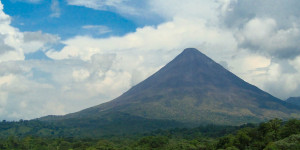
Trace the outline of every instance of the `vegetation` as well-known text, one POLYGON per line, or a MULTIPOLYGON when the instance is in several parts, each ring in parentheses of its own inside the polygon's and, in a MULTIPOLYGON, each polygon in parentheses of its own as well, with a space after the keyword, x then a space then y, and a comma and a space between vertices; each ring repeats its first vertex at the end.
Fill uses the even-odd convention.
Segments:
MULTIPOLYGON (((28 135, 24 136, 20 135, 10 136, 6 137, 2 135, 0 142, 0 149, 12 149, 19 150, 23 149, 38 150, 42 149, 49 150, 116 150, 120 149, 125 150, 194 150, 204 149, 202 150, 224 149, 231 150, 240 149, 263 150, 300 149, 300 120, 292 119, 285 122, 279 119, 275 119, 262 123, 258 125, 248 124, 237 127, 231 126, 222 126, 208 125, 190 129, 186 128, 178 128, 167 130, 158 130, 145 134, 139 134, 119 136, 109 136, 98 138, 71 138, 60 136, 55 137, 40 135, 30 136, 28 135)), ((20 122, 17 130, 26 130, 26 127, 23 127, 20 122)), ((1 123, 1 130, 6 127, 1 123)), ((35 122, 38 127, 39 122, 35 122)), ((8 125, 9 121, 4 123, 8 125)), ((59 131, 64 129, 56 129, 59 131)), ((23 120, 23 125, 25 124, 23 120)))
POLYGON ((300 121, 295 119, 290 120, 286 122, 282 122, 282 120, 278 119, 274 119, 264 123, 261 123, 258 127, 252 128, 244 128, 239 130, 234 134, 230 134, 219 139, 216 146, 216 149, 264 149, 268 150, 285 149, 299 149, 300 143, 300 121))
POLYGON ((19 137, 33 136, 59 138, 57 137, 93 138, 99 138, 105 136, 120 136, 124 135, 149 132, 158 129, 168 129, 180 127, 181 128, 185 126, 181 123, 176 122, 168 120, 163 120, 147 119, 139 117, 132 116, 125 114, 112 114, 104 116, 100 119, 96 118, 83 118, 67 119, 55 121, 25 120, 21 120, 17 122, 10 122, 4 121, 0 122, 0 137, 18 136, 19 137))

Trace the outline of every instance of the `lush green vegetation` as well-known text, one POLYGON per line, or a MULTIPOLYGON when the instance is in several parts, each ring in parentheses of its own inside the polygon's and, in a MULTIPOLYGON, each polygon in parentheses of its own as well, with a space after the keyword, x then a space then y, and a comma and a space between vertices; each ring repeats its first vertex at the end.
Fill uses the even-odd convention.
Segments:
MULTIPOLYGON (((18 135, 0 138, 0 149, 25 149, 38 150, 42 149, 57 150, 67 150, 71 149, 76 150, 80 150, 84 149, 91 150, 115 150, 119 149, 138 150, 150 150, 155 149, 160 150, 186 150, 192 150, 205 149, 209 150, 218 149, 244 149, 259 150, 264 149, 268 150, 287 149, 300 149, 300 120, 293 119, 285 122, 279 119, 275 119, 262 123, 258 125, 249 124, 237 127, 229 126, 216 126, 212 125, 202 126, 193 129, 183 128, 177 128, 169 130, 158 130, 145 134, 138 134, 122 136, 108 136, 100 138, 75 138, 61 137, 29 136, 22 136, 18 135)), ((4 128, 3 124, 0 128, 4 128)), ((18 128, 22 128, 21 124, 18 128)))
POLYGON ((21 120, 17 122, 10 122, 4 121, 0 122, 0 137, 18 136, 19 137, 33 136, 44 137, 50 137, 54 138, 63 137, 88 138, 100 138, 104 136, 120 136, 124 135, 149 132, 158 129, 168 129, 180 127, 181 128, 185 127, 184 124, 173 121, 167 120, 163 120, 147 119, 139 117, 132 116, 125 114, 117 113, 119 114, 114 114, 106 115, 105 117, 97 118, 92 117, 88 118, 76 118, 59 120, 55 121, 27 120, 21 120))
POLYGON ((238 131, 234 134, 230 134, 219 139, 216 148, 221 149, 264 149, 270 150, 277 149, 300 149, 300 121, 295 119, 290 120, 286 122, 282 122, 282 120, 278 119, 274 119, 265 123, 261 123, 258 127, 254 128, 244 128, 238 131))

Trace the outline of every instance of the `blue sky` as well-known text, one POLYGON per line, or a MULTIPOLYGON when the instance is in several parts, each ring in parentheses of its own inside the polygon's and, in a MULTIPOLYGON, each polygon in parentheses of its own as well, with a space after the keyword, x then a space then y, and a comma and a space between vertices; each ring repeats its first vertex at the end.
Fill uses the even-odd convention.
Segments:
POLYGON ((117 13, 109 11, 100 10, 96 10, 80 6, 68 5, 66 1, 56 1, 59 3, 57 5, 58 9, 57 16, 52 16, 53 13, 55 13, 51 8, 52 1, 40 1, 35 3, 20 1, 8 0, 3 2, 4 8, 4 12, 13 18, 11 24, 13 26, 17 28, 21 31, 35 31, 40 30, 44 32, 59 35, 63 39, 69 38, 78 35, 89 35, 95 37, 105 37, 114 35, 115 36, 121 36, 129 32, 134 32, 136 28, 146 24, 138 24, 132 20, 126 18, 117 13), (89 29, 81 28, 84 26, 89 26, 87 25, 100 26, 105 26, 109 27, 109 32, 102 34, 98 32, 90 32, 89 29))
POLYGON ((81 110, 113 99, 152 74, 171 60, 185 48, 190 47, 195 47, 243 79, 279 98, 285 99, 291 96, 300 96, 300 45, 300 21, 299 12, 300 2, 296 0, 285 1, 281 0, 276 1, 270 0, 220 0, 216 1, 206 0, 162 0, 39 0, 1 0, 0 7, 0 120, 4 119, 8 120, 31 119, 51 114, 60 115, 81 110))

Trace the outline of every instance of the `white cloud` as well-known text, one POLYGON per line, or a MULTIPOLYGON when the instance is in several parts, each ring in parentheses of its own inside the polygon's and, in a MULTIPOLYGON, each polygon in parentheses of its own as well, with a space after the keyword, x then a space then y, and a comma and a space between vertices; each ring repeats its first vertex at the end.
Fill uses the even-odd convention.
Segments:
POLYGON ((79 69, 81 70, 74 70, 72 74, 73 77, 75 81, 83 81, 89 77, 90 75, 90 74, 87 70, 83 69, 79 69))
POLYGON ((35 52, 39 50, 41 50, 45 51, 52 48, 51 47, 51 46, 56 44, 59 43, 60 39, 60 37, 59 36, 46 33, 42 33, 41 31, 36 31, 38 32, 24 32, 23 35, 23 42, 21 46, 22 50, 23 48, 24 53, 30 53, 35 52))
POLYGON ((10 74, 11 75, 2 76, 0 79, 0 86, 6 86, 10 84, 11 84, 12 80, 13 80, 14 76, 10 74))
POLYGON ((132 50, 137 51, 142 54, 149 51, 158 50, 164 51, 177 50, 177 55, 179 51, 187 47, 198 47, 202 49, 208 47, 221 48, 225 51, 229 50, 233 47, 234 48, 236 43, 233 36, 229 32, 221 30, 217 28, 213 27, 206 27, 204 20, 193 20, 193 21, 181 18, 175 18, 173 21, 167 22, 160 25, 156 27, 151 26, 147 26, 143 28, 138 28, 136 32, 128 34, 123 37, 112 37, 105 39, 97 39, 85 36, 78 36, 72 39, 63 42, 66 46, 60 52, 54 51, 48 51, 47 55, 51 58, 56 59, 62 59, 79 58, 85 60, 89 60, 94 54, 101 53, 117 52, 120 53, 127 52, 132 50))
POLYGON ((192 18, 205 19, 207 23, 208 22, 212 22, 216 21, 218 13, 217 15, 217 9, 220 5, 217 1, 207 0, 200 0, 202 1, 196 0, 188 0, 184 2, 180 0, 162 0, 164 1, 158 0, 149 0, 150 10, 160 15, 169 20, 175 18, 173 17, 187 18, 194 19, 192 18))
POLYGON ((276 29, 276 24, 275 20, 269 18, 263 19, 257 18, 255 18, 251 20, 246 24, 241 32, 242 36, 239 39, 241 43, 248 42, 252 45, 258 47, 256 46, 261 46, 265 44, 263 43, 266 43, 267 38, 272 37, 276 29))
POLYGON ((300 47, 298 43, 300 42, 300 32, 298 26, 292 26, 286 29, 280 29, 277 25, 276 20, 269 18, 261 19, 263 18, 254 18, 245 24, 242 30, 238 31, 236 35, 239 45, 243 48, 247 48, 250 50, 255 51, 272 56, 281 58, 288 57, 286 58, 294 57, 300 54, 300 47))
POLYGON ((97 56, 92 61, 86 62, 79 60, 47 61, 36 60, 5 63, 1 63, 1 68, 7 68, 0 71, 0 109, 3 110, 0 114, 0 119, 15 119, 17 120, 21 118, 26 119, 34 118, 46 115, 53 114, 61 115, 67 113, 73 112, 110 100, 123 92, 131 86, 131 73, 124 70, 116 70, 112 61, 116 58, 112 55, 104 55, 103 57, 97 56))
POLYGON ((19 48, 20 44, 21 44, 22 36, 19 32, 18 34, 18 30, 10 26, 11 18, 3 12, 3 5, 0 0, 0 37, 2 42, 0 42, 1 47, 3 48, 5 48, 0 50, 0 62, 14 60, 20 60, 24 59, 22 49, 19 48))
POLYGON ((0 3, 0 56, 0 63, 6 61, 17 61, 24 60, 25 58, 24 54, 27 53, 34 52, 38 50, 44 50, 49 49, 49 44, 54 44, 58 42, 60 38, 57 36, 49 34, 45 34, 40 31, 36 32, 21 32, 16 28, 15 28, 10 25, 11 21, 11 18, 3 12, 3 6, 1 2, 0 3))
POLYGON ((0 1, 0 20, 1 24, 6 24, 6 25, 10 24, 10 19, 11 21, 10 17, 3 12, 3 5, 0 1))

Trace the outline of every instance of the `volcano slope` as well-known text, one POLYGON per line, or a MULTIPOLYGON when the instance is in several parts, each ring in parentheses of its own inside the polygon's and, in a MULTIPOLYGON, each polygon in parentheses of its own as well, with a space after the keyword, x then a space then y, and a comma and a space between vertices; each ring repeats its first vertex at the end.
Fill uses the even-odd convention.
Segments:
POLYGON ((286 102, 290 103, 294 105, 300 106, 300 97, 291 97, 287 99, 286 102))

